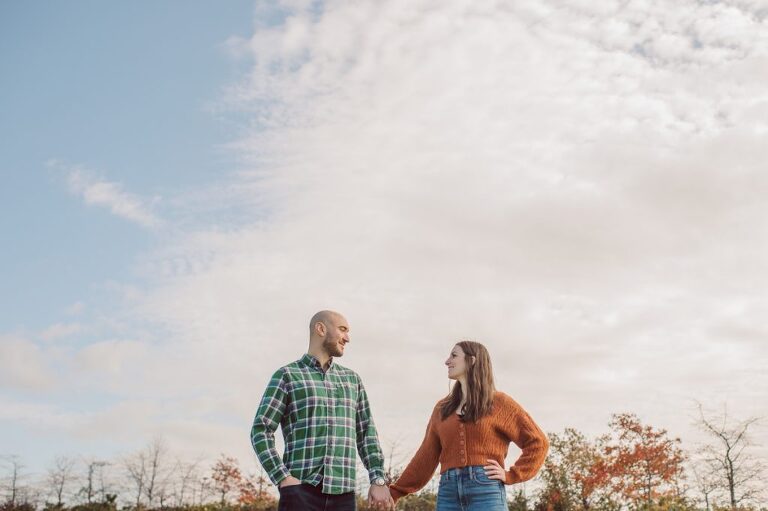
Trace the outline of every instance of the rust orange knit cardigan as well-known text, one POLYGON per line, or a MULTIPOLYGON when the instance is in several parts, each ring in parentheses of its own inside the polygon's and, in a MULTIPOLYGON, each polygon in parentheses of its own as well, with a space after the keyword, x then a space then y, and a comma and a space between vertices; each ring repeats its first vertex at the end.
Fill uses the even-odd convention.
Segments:
POLYGON ((513 484, 525 481, 534 477, 545 460, 549 445, 547 437, 521 406, 508 395, 498 391, 494 393, 492 412, 475 423, 463 423, 454 412, 446 420, 441 420, 440 403, 434 407, 422 444, 398 480, 390 486, 390 492, 394 500, 423 488, 433 476, 439 461, 441 474, 452 468, 473 465, 488 465, 487 459, 494 459, 503 467, 510 441, 523 450, 515 463, 506 473, 505 484, 513 484))

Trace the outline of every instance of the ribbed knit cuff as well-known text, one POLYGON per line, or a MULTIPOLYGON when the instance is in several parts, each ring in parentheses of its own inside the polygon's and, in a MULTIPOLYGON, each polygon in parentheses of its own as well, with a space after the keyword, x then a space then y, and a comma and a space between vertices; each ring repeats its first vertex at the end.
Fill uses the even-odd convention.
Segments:
POLYGON ((395 503, 401 498, 405 496, 406 494, 400 491, 392 486, 389 487, 390 494, 392 497, 395 503))
POLYGON ((514 468, 515 467, 511 468, 509 469, 511 470, 506 471, 505 482, 506 485, 510 485, 515 484, 521 482, 521 478, 517 474, 514 468))

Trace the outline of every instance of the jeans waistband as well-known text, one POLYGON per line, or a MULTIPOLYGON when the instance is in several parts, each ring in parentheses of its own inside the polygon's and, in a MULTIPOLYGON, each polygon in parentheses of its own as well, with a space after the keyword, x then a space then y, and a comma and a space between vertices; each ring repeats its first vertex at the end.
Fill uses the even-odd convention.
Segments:
POLYGON ((463 477, 474 479, 474 476, 479 473, 485 473, 484 465, 470 465, 472 466, 457 467, 449 469, 445 472, 441 474, 441 477, 447 479, 457 479, 463 477))

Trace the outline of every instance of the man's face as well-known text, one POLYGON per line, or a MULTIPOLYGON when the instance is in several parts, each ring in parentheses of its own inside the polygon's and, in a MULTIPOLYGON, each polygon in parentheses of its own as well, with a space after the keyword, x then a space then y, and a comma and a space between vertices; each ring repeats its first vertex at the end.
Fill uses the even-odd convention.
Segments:
POLYGON ((345 345, 350 342, 349 333, 349 326, 346 320, 343 316, 333 316, 325 323, 326 329, 326 334, 323 343, 323 347, 330 356, 337 357, 341 357, 344 353, 345 345))

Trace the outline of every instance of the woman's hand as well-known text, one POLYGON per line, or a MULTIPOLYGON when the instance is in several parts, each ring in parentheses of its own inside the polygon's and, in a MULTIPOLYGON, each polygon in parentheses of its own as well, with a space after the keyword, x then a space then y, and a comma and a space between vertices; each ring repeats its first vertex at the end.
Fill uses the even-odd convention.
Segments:
POLYGON ((484 466, 484 469, 488 478, 498 480, 505 482, 506 478, 506 472, 504 468, 496 461, 492 459, 488 459, 489 464, 484 466))

